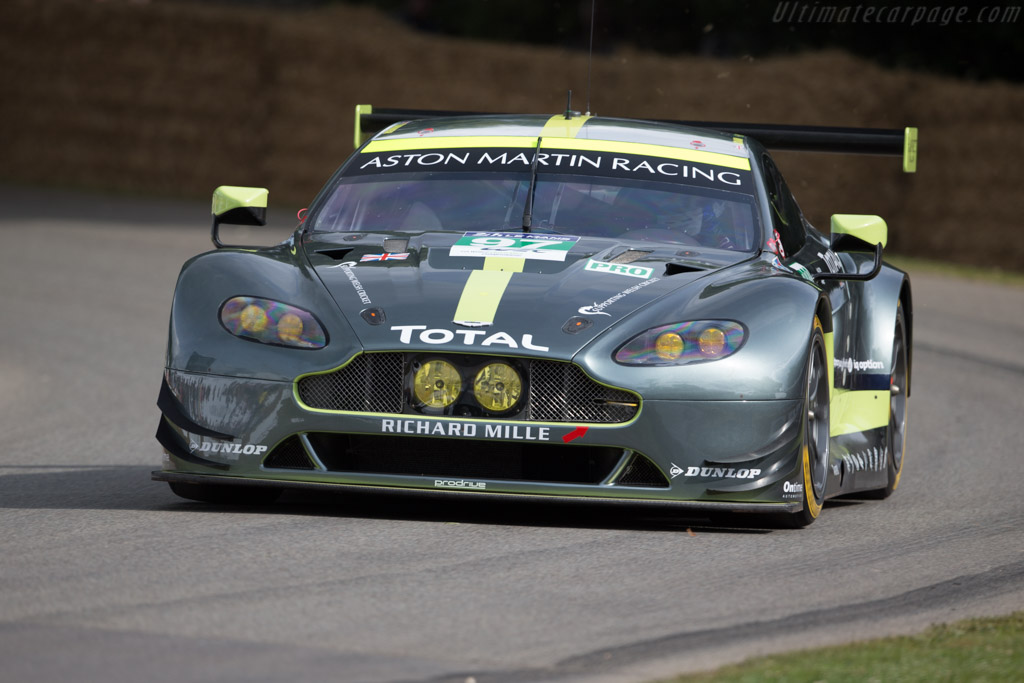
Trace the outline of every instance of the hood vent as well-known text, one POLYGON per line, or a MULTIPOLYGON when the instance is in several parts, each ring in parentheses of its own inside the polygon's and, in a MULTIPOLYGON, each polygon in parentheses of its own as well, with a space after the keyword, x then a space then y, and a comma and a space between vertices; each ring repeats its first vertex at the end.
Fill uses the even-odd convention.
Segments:
POLYGON ((664 276, 670 276, 682 273, 699 272, 705 270, 705 268, 688 264, 675 262, 667 262, 665 269, 664 276))
POLYGON ((352 248, 336 248, 330 249, 318 250, 316 253, 323 255, 334 260, 341 261, 345 261, 347 256, 352 250, 352 248))
POLYGON ((620 264, 627 264, 638 260, 654 252, 651 251, 631 249, 629 249, 606 261, 609 263, 620 264))
POLYGON ((405 238, 390 238, 384 240, 383 247, 383 251, 389 253, 402 253, 407 251, 409 239, 405 238))

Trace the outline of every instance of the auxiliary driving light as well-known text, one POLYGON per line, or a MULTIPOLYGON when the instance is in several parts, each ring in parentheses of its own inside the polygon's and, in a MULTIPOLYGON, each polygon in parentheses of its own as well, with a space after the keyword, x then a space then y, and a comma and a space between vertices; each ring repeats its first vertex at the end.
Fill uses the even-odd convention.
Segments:
POLYGON ((518 402, 522 393, 522 381, 518 372, 511 366, 505 363, 491 363, 482 368, 477 374, 474 381, 474 396, 483 408, 491 412, 504 412, 514 407, 518 402))
POLYGON ((440 360, 431 360, 422 364, 415 374, 413 390, 416 398, 423 406, 431 408, 444 408, 455 402, 461 392, 462 386, 462 379, 455 367, 446 361, 440 360))

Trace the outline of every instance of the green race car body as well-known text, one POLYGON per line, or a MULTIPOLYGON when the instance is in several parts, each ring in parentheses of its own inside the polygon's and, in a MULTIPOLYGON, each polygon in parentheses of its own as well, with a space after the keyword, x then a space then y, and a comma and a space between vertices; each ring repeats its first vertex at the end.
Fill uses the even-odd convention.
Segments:
MULTIPOLYGON (((568 115, 408 117, 362 143, 322 190, 289 240, 271 248, 226 247, 196 256, 184 265, 174 295, 157 436, 167 455, 155 477, 185 497, 206 500, 269 499, 288 487, 346 487, 437 495, 499 495, 669 505, 695 509, 775 514, 802 525, 815 519, 825 498, 860 491, 885 496, 897 485, 902 468, 910 362, 912 303, 907 274, 880 262, 887 228, 878 216, 834 216, 830 239, 807 224, 767 151, 751 136, 676 124, 568 115)), ((261 222, 266 191, 221 187, 215 195, 215 244, 218 222, 261 222)))

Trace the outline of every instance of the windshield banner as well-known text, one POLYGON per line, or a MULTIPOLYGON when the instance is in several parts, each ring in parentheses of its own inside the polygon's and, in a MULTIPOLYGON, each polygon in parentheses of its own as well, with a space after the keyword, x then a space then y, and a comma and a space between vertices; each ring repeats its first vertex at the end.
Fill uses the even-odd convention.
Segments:
MULTIPOLYGON (((753 193, 752 171, 663 157, 596 151, 548 151, 537 152, 538 174, 552 173, 595 176, 677 183, 693 186, 753 193)), ((446 149, 360 153, 345 169, 344 176, 361 176, 396 173, 439 172, 516 172, 529 173, 535 151, 521 148, 503 149, 446 149)))

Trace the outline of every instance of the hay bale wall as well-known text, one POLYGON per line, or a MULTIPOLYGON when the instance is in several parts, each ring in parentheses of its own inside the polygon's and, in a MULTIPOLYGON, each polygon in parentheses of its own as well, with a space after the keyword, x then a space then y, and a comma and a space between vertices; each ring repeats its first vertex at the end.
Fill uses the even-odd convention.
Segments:
MULTIPOLYGON (((353 104, 419 108, 554 113, 564 108, 566 89, 573 88, 578 109, 584 106, 587 55, 558 49, 477 42, 420 34, 368 8, 341 6, 289 12, 163 2, 12 0, 0 6, 0 180, 199 198, 221 184, 267 186, 275 203, 305 204, 351 150, 353 104)), ((979 84, 882 68, 836 51, 762 60, 668 57, 622 49, 594 58, 591 109, 603 115, 877 127, 921 127, 920 167, 917 175, 903 175, 895 158, 781 153, 776 157, 810 220, 825 230, 832 212, 879 213, 890 222, 891 248, 904 254, 1024 270, 1024 240, 1016 239, 1024 209, 1020 160, 1024 154, 1024 87, 1001 83, 979 84)))

